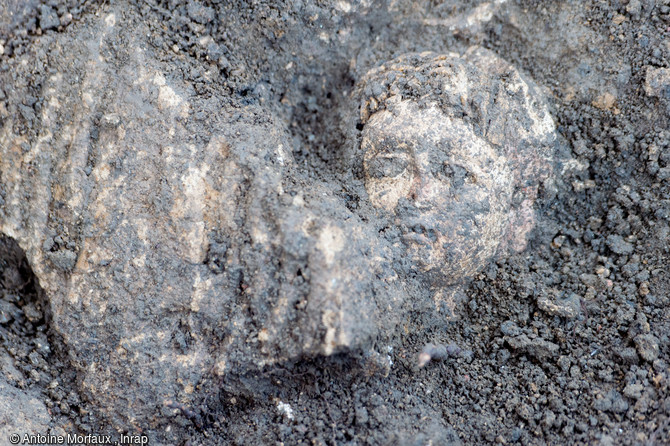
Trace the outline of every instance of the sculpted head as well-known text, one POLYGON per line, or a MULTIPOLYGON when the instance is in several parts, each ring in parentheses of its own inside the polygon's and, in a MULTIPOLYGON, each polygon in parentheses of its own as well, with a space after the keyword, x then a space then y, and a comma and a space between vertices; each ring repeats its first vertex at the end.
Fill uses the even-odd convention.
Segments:
MULTIPOLYGON (((525 248, 527 235, 534 223, 532 208, 540 181, 548 175, 548 147, 553 141, 553 124, 545 110, 533 110, 541 101, 537 98, 526 98, 520 93, 528 94, 528 85, 518 75, 514 80, 515 84, 494 77, 495 67, 486 73, 456 55, 440 56, 430 54, 404 56, 370 72, 358 90, 363 99, 359 118, 364 125, 360 135, 359 158, 363 164, 365 190, 372 205, 388 215, 399 230, 397 242, 418 271, 426 272, 435 284, 457 284, 478 272, 498 253, 508 250, 520 251, 525 248), (507 122, 520 116, 527 118, 526 128, 507 122), (486 85, 487 81, 498 82, 497 88, 486 85), (508 87, 509 91, 500 93, 500 87, 508 87), (513 97, 521 94, 521 102, 513 97)), ((499 66, 498 71, 514 69, 491 55, 499 66)))
POLYGON ((421 110, 412 102, 404 101, 373 115, 363 131, 362 146, 364 157, 365 187, 372 205, 391 213, 402 235, 400 239, 412 261, 424 271, 439 271, 441 276, 449 282, 457 281, 463 274, 472 275, 493 256, 508 224, 508 216, 513 188, 511 172, 505 158, 496 153, 486 141, 476 135, 462 122, 447 117, 433 106, 421 110))

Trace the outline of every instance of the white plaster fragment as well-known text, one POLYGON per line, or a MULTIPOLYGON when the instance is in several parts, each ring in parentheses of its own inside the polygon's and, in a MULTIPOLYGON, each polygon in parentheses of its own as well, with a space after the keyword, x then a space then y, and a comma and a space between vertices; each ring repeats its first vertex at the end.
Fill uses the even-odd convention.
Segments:
POLYGON ((292 408, 290 405, 279 400, 277 403, 277 408, 280 414, 281 414, 290 420, 294 420, 294 413, 292 408))

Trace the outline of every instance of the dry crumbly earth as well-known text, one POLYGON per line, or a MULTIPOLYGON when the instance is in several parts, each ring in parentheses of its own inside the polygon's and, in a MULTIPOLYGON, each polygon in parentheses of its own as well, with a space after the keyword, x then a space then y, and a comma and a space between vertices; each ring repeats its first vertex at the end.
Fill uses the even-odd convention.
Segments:
MULTIPOLYGON (((463 51, 472 44, 482 45, 512 63, 545 88, 561 138, 566 162, 555 183, 541 193, 538 225, 527 251, 490 264, 467 289, 467 300, 453 322, 425 315, 407 320, 397 334, 397 348, 375 347, 393 361, 388 373, 372 369, 363 351, 281 364, 264 370, 256 391, 233 395, 228 389, 206 395, 198 407, 156 407, 157 423, 144 431, 154 444, 200 445, 219 444, 670 444, 670 106, 670 2, 662 0, 559 2, 527 1, 460 2, 396 1, 352 6, 349 2, 218 2, 128 1, 127 12, 149 26, 151 44, 165 61, 174 61, 203 97, 211 93, 202 67, 215 67, 221 75, 215 82, 229 94, 222 102, 268 106, 289 123, 295 143, 294 156, 314 178, 327 181, 341 141, 335 112, 342 91, 348 91, 368 69, 406 51, 463 51), (427 342, 460 345, 462 353, 418 369, 416 357, 427 342), (466 26, 472 10, 485 11, 474 25, 466 26)), ((49 324, 49 311, 24 257, 12 239, 2 239, 0 322, 0 406, 4 408, 25 400, 26 419, 21 426, 56 433, 115 433, 117 427, 79 394, 76 375, 49 324)), ((0 68, 6 80, 43 34, 59 33, 119 2, 11 0, 0 5, 0 68)), ((29 116, 40 109, 38 73, 34 79, 19 77, 0 85, 0 112, 14 109, 29 116), (27 91, 20 109, 6 99, 14 87, 27 91)), ((0 420, 15 423, 2 410, 0 420)), ((5 192, 0 182, 0 205, 5 192)))

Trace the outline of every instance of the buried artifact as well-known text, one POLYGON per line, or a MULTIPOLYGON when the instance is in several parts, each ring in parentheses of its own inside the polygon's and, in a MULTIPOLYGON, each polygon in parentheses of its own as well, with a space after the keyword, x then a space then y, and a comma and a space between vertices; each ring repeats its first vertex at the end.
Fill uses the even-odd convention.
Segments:
POLYGON ((403 275, 410 273, 434 290, 435 304, 453 313, 456 296, 465 284, 493 258, 506 253, 523 251, 535 222, 534 204, 540 184, 551 177, 554 163, 555 127, 538 87, 510 65, 488 50, 473 46, 462 58, 455 54, 415 53, 403 55, 372 70, 365 76, 354 91, 354 100, 360 100, 359 115, 361 131, 353 145, 352 159, 363 159, 362 177, 369 200, 390 224, 400 228, 392 242, 410 262, 403 275))
MULTIPOLYGON (((0 230, 22 246, 50 304, 52 325, 78 374, 81 392, 118 426, 146 427, 156 421, 155 408, 170 400, 191 406, 219 384, 207 377, 218 374, 230 391, 246 391, 237 379, 276 363, 349 350, 368 350, 373 339, 390 339, 409 310, 452 312, 455 295, 489 260, 511 250, 522 251, 533 222, 533 205, 540 182, 550 176, 554 128, 538 89, 512 67, 488 51, 474 48, 462 57, 429 53, 405 55, 373 70, 358 83, 342 111, 347 144, 335 157, 347 173, 338 178, 307 170, 293 159, 288 120, 268 106, 231 104, 225 98, 228 91, 212 82, 218 94, 204 97, 176 66, 160 60, 146 40, 149 31, 117 9, 102 17, 90 17, 57 35, 44 35, 31 64, 19 68, 42 78, 39 107, 26 111, 21 87, 7 94, 8 112, 0 132, 0 174, 3 181, 0 230), (345 183, 362 206, 352 209, 339 193, 345 183), (39 56, 49 52, 49 61, 43 64, 39 56)), ((202 78, 214 78, 218 72, 203 70, 202 78)))

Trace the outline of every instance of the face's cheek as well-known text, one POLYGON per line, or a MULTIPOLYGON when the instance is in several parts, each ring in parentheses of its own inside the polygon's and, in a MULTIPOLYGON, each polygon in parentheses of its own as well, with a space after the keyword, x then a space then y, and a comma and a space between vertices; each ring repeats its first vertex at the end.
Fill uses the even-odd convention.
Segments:
POLYGON ((440 231, 438 226, 432 239, 432 243, 428 246, 423 247, 422 249, 414 254, 414 258, 420 260, 420 264, 423 270, 427 271, 437 269, 443 269, 446 263, 448 263, 452 247, 450 243, 451 235, 440 231))
POLYGON ((394 152, 379 152, 374 149, 369 139, 364 137, 362 142, 364 151, 366 150, 364 159, 365 185, 370 201, 375 207, 380 208, 393 212, 401 198, 405 198, 409 195, 414 177, 409 154, 401 150, 394 152))
POLYGON ((412 177, 410 172, 398 177, 389 179, 366 179, 365 185, 370 201, 375 207, 384 209, 391 212, 395 209, 400 199, 406 197, 409 193, 411 187, 412 177))

